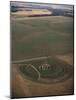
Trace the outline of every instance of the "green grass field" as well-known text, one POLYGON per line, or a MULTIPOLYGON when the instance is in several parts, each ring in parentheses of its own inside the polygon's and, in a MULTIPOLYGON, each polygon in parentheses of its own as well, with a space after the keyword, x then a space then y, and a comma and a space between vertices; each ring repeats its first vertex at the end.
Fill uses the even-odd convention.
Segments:
POLYGON ((15 18, 12 19, 11 24, 12 40, 12 60, 20 60, 34 57, 47 56, 55 55, 60 54, 65 54, 72 53, 73 51, 73 18, 69 17, 57 16, 52 16, 48 17, 47 15, 47 17, 25 18, 21 19, 15 18))

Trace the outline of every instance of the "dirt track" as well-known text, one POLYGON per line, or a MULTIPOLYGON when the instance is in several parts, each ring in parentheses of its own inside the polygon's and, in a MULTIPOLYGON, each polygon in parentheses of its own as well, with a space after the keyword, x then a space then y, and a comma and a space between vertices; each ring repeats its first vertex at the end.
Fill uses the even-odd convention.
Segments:
POLYGON ((50 56, 45 57, 47 56, 43 57, 40 57, 27 59, 19 60, 11 62, 14 63, 19 63, 24 62, 37 60, 46 59, 49 57, 52 57, 50 56))

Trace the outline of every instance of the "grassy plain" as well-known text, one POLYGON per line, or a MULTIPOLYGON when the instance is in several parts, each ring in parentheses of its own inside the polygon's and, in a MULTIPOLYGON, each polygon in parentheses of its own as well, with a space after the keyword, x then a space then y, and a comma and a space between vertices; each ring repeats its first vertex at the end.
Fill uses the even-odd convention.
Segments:
POLYGON ((12 60, 18 60, 30 58, 35 57, 46 56, 62 54, 65 54, 73 52, 73 18, 69 17, 57 16, 50 16, 48 17, 42 17, 26 18, 12 18, 11 23, 12 40, 12 60))

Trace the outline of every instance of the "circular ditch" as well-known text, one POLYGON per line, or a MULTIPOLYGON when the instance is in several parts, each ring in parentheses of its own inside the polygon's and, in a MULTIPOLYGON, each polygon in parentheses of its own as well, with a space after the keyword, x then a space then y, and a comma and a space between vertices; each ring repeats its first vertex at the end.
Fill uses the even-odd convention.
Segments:
POLYGON ((25 63, 27 64, 20 64, 19 68, 21 72, 25 76, 29 79, 33 80, 37 82, 44 83, 54 83, 65 80, 66 79, 72 76, 73 72, 73 67, 70 65, 57 59, 51 59, 49 60, 45 61, 47 62, 41 61, 40 61, 36 62, 38 61, 34 62, 36 61, 25 63))

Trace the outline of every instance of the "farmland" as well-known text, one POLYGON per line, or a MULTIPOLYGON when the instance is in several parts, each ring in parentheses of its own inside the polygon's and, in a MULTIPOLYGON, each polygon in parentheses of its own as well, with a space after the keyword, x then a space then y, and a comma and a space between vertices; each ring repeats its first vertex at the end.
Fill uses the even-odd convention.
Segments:
POLYGON ((11 97, 14 98, 24 97, 39 96, 45 96, 62 95, 73 94, 73 86, 74 88, 73 79, 73 18, 71 17, 57 16, 53 16, 35 17, 28 17, 12 16, 11 19, 11 33, 12 33, 11 37, 12 41, 11 40, 12 46, 12 54, 11 77, 12 77, 11 82, 11 89, 12 87, 11 94, 12 94, 11 97), (46 65, 51 66, 46 69, 42 69, 43 65, 44 66, 46 65))
POLYGON ((26 11, 19 11, 15 13, 12 13, 13 16, 18 17, 26 17, 34 15, 41 15, 39 14, 43 15, 46 14, 47 15, 51 15, 52 13, 53 12, 46 10, 48 9, 33 9, 29 11, 28 10, 26 11))
POLYGON ((47 17, 36 17, 32 18, 34 17, 29 18, 25 17, 27 18, 12 18, 11 23, 12 40, 12 60, 19 60, 31 58, 46 56, 57 55, 71 53, 73 52, 73 18, 69 17, 57 16, 51 16, 47 17))

